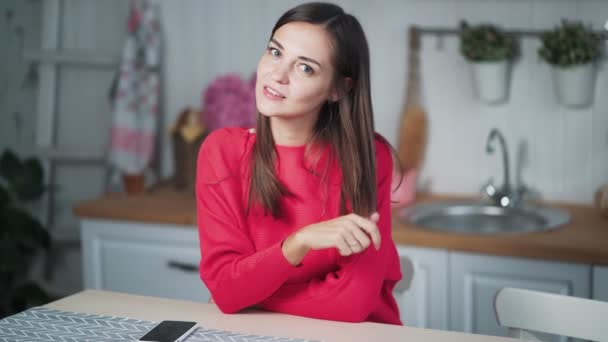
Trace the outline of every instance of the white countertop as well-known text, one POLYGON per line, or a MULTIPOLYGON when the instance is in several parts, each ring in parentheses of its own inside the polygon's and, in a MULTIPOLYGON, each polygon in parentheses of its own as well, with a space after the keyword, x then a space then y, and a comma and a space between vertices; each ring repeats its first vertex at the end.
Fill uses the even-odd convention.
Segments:
POLYGON ((201 303, 94 290, 87 290, 45 305, 47 307, 59 310, 126 317, 152 321, 171 320, 182 320, 197 321, 202 327, 260 335, 310 339, 325 341, 395 341, 404 342, 419 341, 432 342, 436 341, 465 342, 485 341, 496 342, 521 341, 508 338, 426 329, 371 323, 347 323, 321 320, 261 311, 248 311, 230 315, 222 314, 214 304, 201 303))

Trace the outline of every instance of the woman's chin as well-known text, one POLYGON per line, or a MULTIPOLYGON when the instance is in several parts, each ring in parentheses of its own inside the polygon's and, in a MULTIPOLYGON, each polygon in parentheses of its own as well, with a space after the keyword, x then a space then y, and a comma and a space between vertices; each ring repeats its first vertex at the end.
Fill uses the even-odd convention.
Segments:
POLYGON ((262 104, 258 104, 257 107, 257 111, 262 115, 268 117, 274 117, 281 116, 282 112, 276 108, 272 108, 272 106, 270 106, 262 104))
POLYGON ((267 116, 266 112, 267 113, 269 113, 271 108, 269 108, 268 103, 267 105, 264 101, 256 100, 256 110, 261 114, 267 116))

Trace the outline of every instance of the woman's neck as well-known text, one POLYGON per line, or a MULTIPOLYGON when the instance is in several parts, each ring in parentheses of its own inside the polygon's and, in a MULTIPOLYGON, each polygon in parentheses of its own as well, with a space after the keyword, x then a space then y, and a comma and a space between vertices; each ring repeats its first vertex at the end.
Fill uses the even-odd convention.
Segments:
POLYGON ((312 133, 313 127, 315 120, 310 120, 313 119, 309 117, 295 118, 289 118, 271 117, 270 122, 271 129, 274 141, 276 145, 287 146, 300 146, 306 144, 312 133))

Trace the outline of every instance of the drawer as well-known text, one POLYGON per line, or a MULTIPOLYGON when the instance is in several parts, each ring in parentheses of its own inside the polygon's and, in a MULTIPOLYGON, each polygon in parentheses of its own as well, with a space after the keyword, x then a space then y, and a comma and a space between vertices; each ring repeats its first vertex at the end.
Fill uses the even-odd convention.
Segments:
POLYGON ((200 256, 196 227, 187 227, 128 223, 117 221, 87 221, 82 223, 82 233, 84 261, 85 287, 136 294, 206 302, 209 298, 209 293, 199 276, 198 267, 200 256))

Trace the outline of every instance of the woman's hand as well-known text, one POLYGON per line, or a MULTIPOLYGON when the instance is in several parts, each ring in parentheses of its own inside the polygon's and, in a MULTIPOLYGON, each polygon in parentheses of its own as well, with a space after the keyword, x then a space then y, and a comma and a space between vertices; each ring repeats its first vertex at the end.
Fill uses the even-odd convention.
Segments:
POLYGON ((374 213, 368 218, 354 214, 344 215, 331 220, 325 221, 310 225, 298 231, 287 238, 284 242, 282 248, 286 259, 293 265, 298 265, 309 250, 318 250, 328 248, 337 248, 340 255, 345 256, 363 252, 372 242, 377 250, 380 248, 381 237, 377 225, 379 218, 379 213, 374 213))

